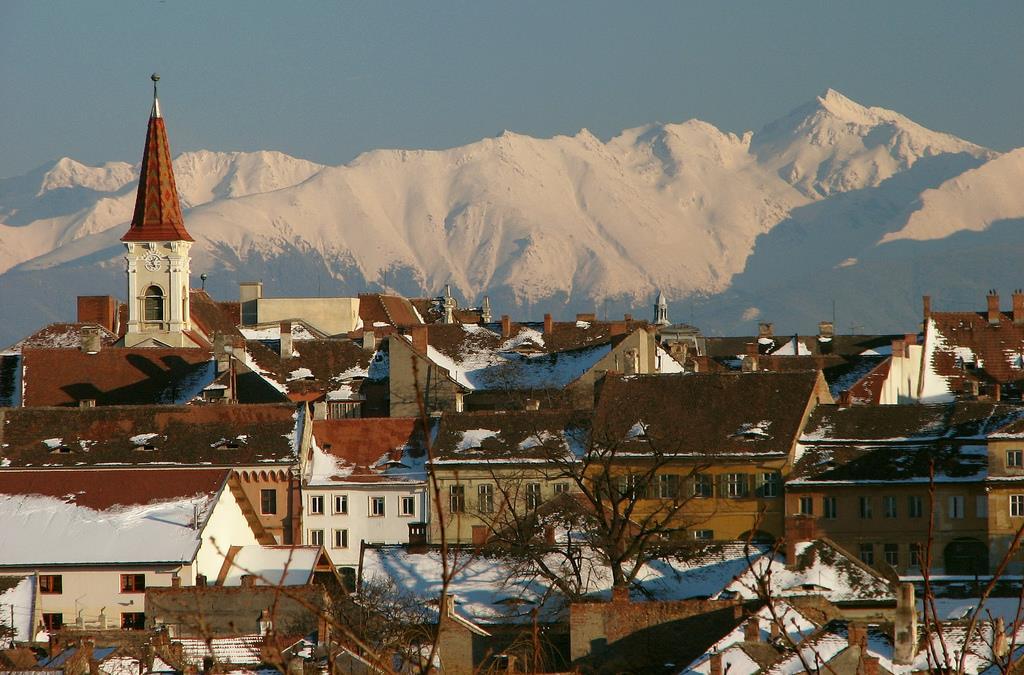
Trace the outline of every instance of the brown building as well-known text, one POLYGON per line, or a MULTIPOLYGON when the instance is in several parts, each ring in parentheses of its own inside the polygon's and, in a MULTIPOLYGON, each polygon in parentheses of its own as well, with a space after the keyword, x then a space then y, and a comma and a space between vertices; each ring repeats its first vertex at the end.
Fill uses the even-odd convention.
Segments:
POLYGON ((1020 415, 1014 407, 982 402, 965 402, 943 405, 823 406, 813 413, 800 440, 796 464, 786 486, 786 517, 803 519, 818 534, 826 535, 871 564, 909 575, 919 574, 929 550, 933 574, 966 575, 986 574, 1001 556, 995 548, 989 554, 990 525, 995 518, 1006 532, 1013 524, 993 511, 1009 514, 1008 500, 990 486, 1000 481, 989 475, 996 447, 989 448, 986 438, 1020 415), (932 540, 928 547, 928 526, 931 515, 935 517, 932 540), (934 483, 934 501, 929 493, 934 483))

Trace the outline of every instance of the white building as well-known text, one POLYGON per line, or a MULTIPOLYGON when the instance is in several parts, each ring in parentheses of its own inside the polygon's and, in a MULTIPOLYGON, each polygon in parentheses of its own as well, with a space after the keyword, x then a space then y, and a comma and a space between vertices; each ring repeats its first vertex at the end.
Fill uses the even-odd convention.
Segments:
POLYGON ((313 423, 313 448, 303 464, 303 543, 310 545, 324 545, 336 565, 353 567, 358 564, 361 543, 399 544, 410 542, 410 532, 425 536, 430 509, 427 500, 425 463, 426 455, 422 445, 419 420, 412 418, 367 418, 360 419, 318 420, 313 423))
POLYGON ((93 628, 144 628, 145 590, 149 587, 195 584, 199 574, 215 580, 231 547, 257 544, 257 536, 229 484, 229 469, 53 469, 0 471, 0 574, 38 574, 39 612, 45 628, 56 628, 65 624, 93 628))

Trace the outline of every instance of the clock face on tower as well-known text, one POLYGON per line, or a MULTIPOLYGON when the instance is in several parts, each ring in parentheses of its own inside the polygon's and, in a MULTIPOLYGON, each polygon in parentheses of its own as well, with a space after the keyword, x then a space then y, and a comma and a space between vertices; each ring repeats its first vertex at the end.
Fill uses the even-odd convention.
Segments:
POLYGON ((162 261, 161 257, 154 253, 150 253, 144 257, 144 264, 147 270, 152 271, 159 271, 161 267, 162 261))

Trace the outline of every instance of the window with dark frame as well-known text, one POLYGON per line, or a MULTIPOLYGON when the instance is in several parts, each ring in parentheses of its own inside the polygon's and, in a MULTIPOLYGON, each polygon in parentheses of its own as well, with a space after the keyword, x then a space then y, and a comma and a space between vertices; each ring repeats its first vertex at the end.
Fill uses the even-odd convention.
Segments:
POLYGON ((714 531, 710 529, 700 529, 693 532, 694 539, 701 541, 709 541, 714 539, 714 531))
POLYGON ((164 293, 158 286, 152 285, 146 289, 144 299, 144 321, 149 322, 162 322, 164 319, 164 293))
POLYGON ((567 494, 569 491, 569 482, 558 482, 553 485, 553 491, 555 495, 563 494, 567 494))
POLYGON ((822 499, 823 507, 823 517, 826 519, 836 519, 838 515, 837 504, 837 498, 833 496, 827 496, 822 499))
POLYGON ((449 485, 449 509, 451 513, 465 513, 465 489, 463 485, 449 485))
POLYGON ((884 546, 884 558, 886 563, 894 567, 899 567, 899 548, 898 544, 892 543, 886 543, 884 546))
POLYGON ((335 495, 334 500, 334 515, 344 515, 348 514, 348 499, 347 495, 335 495))
POLYGON ((780 496, 781 492, 780 488, 781 484, 781 473, 772 471, 774 472, 764 472, 759 475, 760 481, 759 496, 766 498, 775 498, 780 496))
POLYGON ((48 632, 58 631, 64 625, 63 620, 63 613, 42 613, 42 621, 45 628, 48 632))
POLYGON ((867 496, 859 496, 859 515, 861 519, 871 519, 873 515, 872 510, 872 498, 867 496))
POLYGON ((1017 449, 1006 450, 1006 468, 1024 468, 1024 450, 1017 449))
POLYGON ((145 612, 125 612, 121 614, 121 626, 122 630, 141 630, 145 629, 145 612))
POLYGON ((277 512, 277 490, 272 488, 268 489, 261 489, 260 496, 261 510, 261 514, 268 515, 275 515, 277 512))
POLYGON ((679 482, 680 476, 677 474, 660 474, 658 477, 658 486, 659 498, 664 499, 676 499, 679 495, 679 482))
POLYGON ((120 589, 121 593, 140 593, 145 592, 146 584, 145 574, 120 574, 120 589))
POLYGON ((713 498, 713 482, 711 476, 697 472, 692 479, 693 489, 692 496, 696 498, 713 498))
POLYGON ((809 496, 803 496, 799 498, 799 514, 804 515, 814 515, 813 502, 813 498, 809 496))
POLYGON ((311 515, 320 515, 324 514, 324 495, 311 495, 309 501, 310 507, 309 511, 311 515))
POLYGON ((921 563, 921 549, 920 544, 912 543, 909 548, 910 557, 909 562, 910 566, 915 567, 920 567, 921 563))
POLYGON ((725 488, 725 495, 729 498, 745 498, 748 494, 748 475, 745 473, 729 473, 724 474, 725 488))
POLYGON ((348 548, 348 529, 335 529, 333 533, 333 548, 348 548))
POLYGON ((309 545, 318 546, 323 546, 324 540, 324 531, 320 529, 314 530, 309 530, 309 545))
POLYGON ((62 575, 43 574, 45 575, 39 575, 39 592, 42 594, 62 594, 62 575))
POLYGON ((859 549, 860 553, 860 558, 865 564, 872 565, 874 564, 874 545, 869 543, 865 543, 860 545, 859 549))
POLYGON ((884 517, 888 519, 894 519, 898 517, 897 506, 897 498, 894 496, 883 496, 883 507, 884 517))
POLYGON ((1010 516, 1013 517, 1020 517, 1024 516, 1024 494, 1015 494, 1009 496, 1010 516))

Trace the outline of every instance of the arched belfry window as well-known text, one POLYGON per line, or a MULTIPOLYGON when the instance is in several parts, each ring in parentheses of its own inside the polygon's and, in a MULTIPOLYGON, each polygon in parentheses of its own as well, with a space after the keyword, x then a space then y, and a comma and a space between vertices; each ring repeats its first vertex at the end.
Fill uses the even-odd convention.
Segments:
POLYGON ((163 292, 158 286, 152 285, 147 288, 144 297, 144 321, 159 322, 164 321, 164 296, 163 292))

